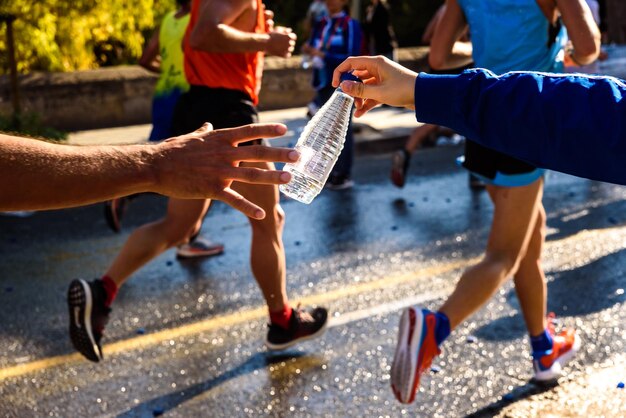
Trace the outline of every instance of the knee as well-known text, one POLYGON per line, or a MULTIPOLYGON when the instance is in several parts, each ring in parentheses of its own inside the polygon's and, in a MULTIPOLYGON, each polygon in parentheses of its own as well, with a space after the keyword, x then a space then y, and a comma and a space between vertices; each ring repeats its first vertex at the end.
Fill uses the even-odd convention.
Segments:
POLYGON ((279 231, 283 228, 285 221, 285 214, 282 208, 279 204, 275 204, 270 210, 266 209, 266 217, 261 220, 251 220, 252 227, 253 229, 273 231, 279 231))
POLYGON ((489 263, 489 264, 495 273, 494 277, 499 277, 499 281, 503 281, 510 277, 512 277, 519 267, 519 261, 520 257, 518 254, 514 254, 504 251, 494 251, 486 253, 485 262, 489 263))

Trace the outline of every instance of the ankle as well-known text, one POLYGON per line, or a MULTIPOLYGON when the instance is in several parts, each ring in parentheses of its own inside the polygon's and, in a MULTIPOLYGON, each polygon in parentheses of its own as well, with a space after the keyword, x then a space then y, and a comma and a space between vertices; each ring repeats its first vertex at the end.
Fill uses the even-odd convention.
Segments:
POLYGON ((553 340, 551 335, 547 328, 543 332, 535 336, 530 335, 530 341, 533 353, 542 355, 547 352, 551 350, 553 346, 553 340))
POLYGON ((292 314, 293 310, 289 304, 285 304, 282 308, 275 310, 269 310, 270 320, 271 323, 279 326, 285 329, 288 329, 292 314))
POLYGON ((434 313, 437 318, 437 323, 435 331, 435 339, 438 347, 450 334, 451 332, 450 322, 446 314, 440 311, 434 312, 434 313))
POLYGON ((114 300, 116 296, 118 291, 118 286, 109 275, 105 275, 100 279, 106 294, 105 306, 110 307, 114 300))

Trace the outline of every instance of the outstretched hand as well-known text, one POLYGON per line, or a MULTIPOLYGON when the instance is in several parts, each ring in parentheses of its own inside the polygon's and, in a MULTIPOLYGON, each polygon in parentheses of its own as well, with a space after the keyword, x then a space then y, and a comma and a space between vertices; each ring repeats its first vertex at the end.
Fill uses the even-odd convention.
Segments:
POLYGON ((286 127, 281 124, 253 124, 236 128, 213 130, 211 124, 205 123, 201 128, 190 134, 172 138, 157 144, 154 162, 157 185, 155 192, 181 199, 214 199, 223 201, 251 218, 260 219, 265 218, 265 212, 257 205, 246 199, 230 187, 233 181, 260 184, 283 184, 291 181, 291 176, 288 172, 238 166, 240 162, 296 162, 299 157, 298 151, 286 148, 275 148, 259 145, 236 147, 240 143, 256 139, 280 136, 286 132, 286 127))
POLYGON ((382 56, 374 57, 350 57, 343 62, 334 70, 332 84, 335 88, 340 85, 342 90, 347 94, 354 97, 356 109, 355 116, 358 117, 382 103, 390 105, 414 109, 414 85, 418 74, 382 56), (350 71, 364 82, 362 83, 347 80, 340 83, 341 74, 350 71))

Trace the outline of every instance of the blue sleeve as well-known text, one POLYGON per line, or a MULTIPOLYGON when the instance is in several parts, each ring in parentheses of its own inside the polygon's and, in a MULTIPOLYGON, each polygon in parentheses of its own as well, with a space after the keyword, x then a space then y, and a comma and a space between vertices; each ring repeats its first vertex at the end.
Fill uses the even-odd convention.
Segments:
POLYGON ((626 84, 617 78, 579 75, 561 75, 526 72, 511 72, 498 77, 487 70, 468 70, 458 76, 420 74, 415 83, 415 102, 416 116, 419 121, 446 126, 482 145, 526 161, 537 166, 591 179, 626 185, 626 84))

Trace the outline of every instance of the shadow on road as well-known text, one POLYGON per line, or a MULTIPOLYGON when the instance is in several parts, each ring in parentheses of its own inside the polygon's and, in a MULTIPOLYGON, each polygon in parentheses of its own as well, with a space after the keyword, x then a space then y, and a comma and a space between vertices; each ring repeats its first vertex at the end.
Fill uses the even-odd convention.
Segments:
MULTIPOLYGON (((579 316, 602 311, 616 304, 626 302, 626 293, 617 290, 624 288, 624 278, 626 267, 623 260, 626 256, 626 250, 622 250, 603 257, 580 268, 553 273, 554 279, 548 282, 548 312, 554 312, 557 316, 579 316)), ((476 336, 483 339, 493 341, 512 340, 523 336, 527 331, 520 311, 514 315, 500 318, 485 325, 477 330, 476 336)), ((513 289, 507 296, 508 302, 520 309, 513 289)))
POLYGON ((490 404, 473 413, 466 416, 466 418, 475 418, 492 417, 509 405, 525 399, 537 394, 549 391, 558 385, 558 382, 544 383, 538 383, 532 380, 523 385, 515 388, 507 394, 503 395, 501 399, 490 404))
POLYGON ((183 389, 148 400, 119 415, 118 418, 144 417, 159 416, 196 397, 235 378, 252 373, 256 371, 288 360, 297 359, 308 357, 305 353, 299 352, 288 352, 278 353, 262 352, 254 355, 246 361, 238 366, 226 371, 218 376, 183 389))
POLYGON ((545 241, 557 241, 576 234, 583 230, 599 230, 620 227, 626 225, 626 201, 622 200, 607 203, 597 207, 582 210, 577 213, 572 213, 556 218, 549 219, 548 223, 549 227, 557 229, 559 232, 549 235, 545 241))

